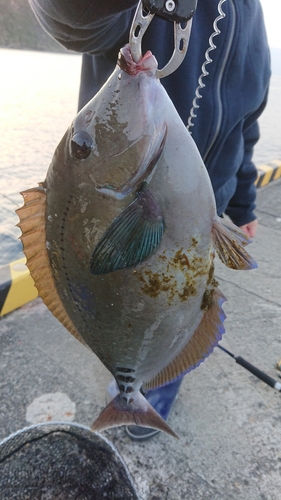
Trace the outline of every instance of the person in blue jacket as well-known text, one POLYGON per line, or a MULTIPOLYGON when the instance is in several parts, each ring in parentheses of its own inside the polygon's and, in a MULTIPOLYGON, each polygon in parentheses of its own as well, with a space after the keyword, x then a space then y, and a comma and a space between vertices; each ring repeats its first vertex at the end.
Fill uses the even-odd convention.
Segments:
MULTIPOLYGON (((179 68, 162 81, 179 114, 192 135, 208 170, 216 199, 218 216, 225 214, 251 237, 255 237, 258 221, 254 212, 256 195, 255 181, 257 174, 256 168, 252 161, 253 149, 259 138, 259 129, 257 121, 266 104, 270 75, 270 60, 262 10, 259 0, 199 0, 194 18, 187 55, 179 68)), ((97 93, 115 67, 119 49, 128 42, 130 28, 137 5, 136 0, 30 0, 31 7, 44 29, 67 49, 83 53, 79 103, 79 110, 97 93)), ((168 62, 174 46, 173 22, 155 16, 143 38, 142 51, 151 50, 157 59, 160 69, 168 62)), ((146 394, 147 399, 163 418, 167 419, 178 392, 182 379, 146 394)), ((159 431, 129 425, 127 432, 132 439, 147 439, 159 431)), ((112 383, 109 389, 113 393, 115 389, 112 383)))

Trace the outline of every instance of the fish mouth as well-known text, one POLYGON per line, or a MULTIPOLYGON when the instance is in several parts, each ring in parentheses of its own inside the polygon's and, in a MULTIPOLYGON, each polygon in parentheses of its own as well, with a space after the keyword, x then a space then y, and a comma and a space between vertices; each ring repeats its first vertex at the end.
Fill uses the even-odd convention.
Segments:
MULTIPOLYGON (((145 181, 152 177, 160 159, 165 144, 167 133, 167 127, 165 123, 161 134, 155 132, 155 140, 151 144, 143 158, 141 163, 136 173, 119 189, 108 185, 100 186, 102 185, 96 186, 96 190, 101 193, 118 199, 122 199, 133 191, 145 181)), ((118 156, 128 150, 128 147, 124 150, 114 155, 114 157, 118 156)), ((130 145, 131 147, 137 144, 139 139, 130 145)))
POLYGON ((118 57, 117 63, 119 67, 129 75, 134 76, 141 72, 151 73, 151 75, 155 75, 158 65, 156 58, 153 55, 151 51, 147 51, 143 57, 141 58, 139 62, 135 62, 132 56, 129 44, 126 44, 120 51, 118 57))

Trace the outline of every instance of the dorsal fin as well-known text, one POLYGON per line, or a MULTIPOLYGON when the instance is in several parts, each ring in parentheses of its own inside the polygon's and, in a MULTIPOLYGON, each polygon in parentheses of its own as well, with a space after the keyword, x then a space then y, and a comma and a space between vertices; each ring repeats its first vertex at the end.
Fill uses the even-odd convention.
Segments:
POLYGON ((39 295, 43 300, 45 304, 52 313, 75 338, 85 345, 84 341, 76 329, 64 308, 56 288, 46 246, 45 216, 46 196, 44 188, 39 184, 39 187, 29 189, 20 193, 24 199, 24 206, 16 210, 18 216, 20 221, 17 225, 22 231, 21 239, 23 246, 23 250, 26 256, 27 262, 27 266, 33 279, 39 295))
MULTIPOLYGON (((180 376, 185 374, 195 368, 208 357, 221 339, 225 330, 223 323, 225 315, 221 306, 226 299, 218 288, 212 291, 211 305, 209 305, 204 314, 201 321, 192 337, 180 353, 174 359, 171 363, 160 372, 151 380, 144 384, 144 389, 149 390, 162 386, 176 379, 180 376)), ((210 297, 208 294, 208 302, 210 302, 210 297)))

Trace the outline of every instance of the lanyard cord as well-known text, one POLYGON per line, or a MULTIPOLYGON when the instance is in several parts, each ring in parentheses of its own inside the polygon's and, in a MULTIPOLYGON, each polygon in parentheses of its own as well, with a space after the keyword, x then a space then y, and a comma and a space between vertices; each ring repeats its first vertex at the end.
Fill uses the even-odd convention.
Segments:
POLYGON ((207 64, 209 64, 213 61, 209 55, 212 50, 216 49, 216 45, 215 45, 213 40, 215 36, 219 35, 221 32, 217 26, 218 22, 226 16, 222 9, 222 4, 227 0, 219 0, 218 7, 219 16, 215 20, 213 24, 214 31, 209 38, 209 46, 205 53, 205 60, 201 68, 202 73, 198 79, 198 85, 195 92, 195 96, 192 103, 192 107, 190 111, 190 115, 188 121, 187 129, 192 133, 189 129, 195 125, 192 122, 193 118, 196 118, 195 109, 199 108, 198 100, 203 97, 202 96, 199 91, 205 87, 205 85, 203 82, 203 78, 207 76, 209 73, 206 69, 207 64))

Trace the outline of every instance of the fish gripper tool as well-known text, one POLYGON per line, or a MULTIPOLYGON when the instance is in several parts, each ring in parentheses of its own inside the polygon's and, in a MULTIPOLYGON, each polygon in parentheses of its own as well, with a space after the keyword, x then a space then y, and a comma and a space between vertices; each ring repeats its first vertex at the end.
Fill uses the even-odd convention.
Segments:
POLYGON ((192 24, 192 20, 197 6, 197 0, 140 0, 131 26, 129 42, 132 55, 135 62, 139 62, 142 56, 141 44, 143 36, 155 15, 174 22, 174 50, 170 59, 166 65, 161 69, 157 69, 156 74, 156 78, 162 78, 174 72, 181 64, 186 54, 189 42, 192 24))

